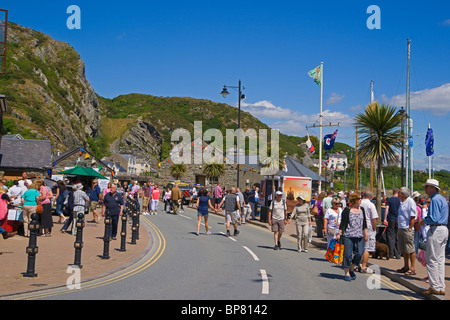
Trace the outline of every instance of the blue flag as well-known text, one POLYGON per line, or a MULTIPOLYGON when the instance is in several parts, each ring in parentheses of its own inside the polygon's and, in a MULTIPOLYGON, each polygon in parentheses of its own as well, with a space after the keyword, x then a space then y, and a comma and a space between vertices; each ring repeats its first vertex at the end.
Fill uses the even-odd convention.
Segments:
POLYGON ((413 135, 410 135, 408 141, 409 146, 412 148, 413 146, 413 135))
POLYGON ((331 150, 334 146, 334 145, 338 131, 337 129, 334 134, 330 134, 325 136, 324 139, 324 150, 327 151, 331 150))
POLYGON ((434 155, 434 137, 433 130, 430 128, 427 133, 425 141, 426 148, 426 152, 427 156, 431 156, 434 155))

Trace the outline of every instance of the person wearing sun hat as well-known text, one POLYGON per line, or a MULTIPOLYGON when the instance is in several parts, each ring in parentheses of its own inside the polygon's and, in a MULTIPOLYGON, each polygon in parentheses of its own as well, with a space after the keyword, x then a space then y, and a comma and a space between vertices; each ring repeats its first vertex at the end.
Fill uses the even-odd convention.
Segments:
POLYGON ((447 227, 449 211, 447 202, 445 198, 439 194, 440 189, 439 182, 435 179, 428 179, 424 185, 423 184, 425 192, 431 199, 426 218, 420 221, 420 225, 428 224, 430 227, 427 233, 426 250, 425 252, 426 264, 429 280, 430 288, 423 293, 430 294, 445 295, 445 250, 448 238, 448 229, 447 227))
POLYGON ((310 207, 303 195, 299 195, 296 199, 298 202, 293 210, 290 218, 289 223, 293 220, 295 220, 296 229, 297 233, 297 244, 298 252, 308 252, 308 246, 309 242, 308 240, 310 227, 312 223, 311 220, 310 207))

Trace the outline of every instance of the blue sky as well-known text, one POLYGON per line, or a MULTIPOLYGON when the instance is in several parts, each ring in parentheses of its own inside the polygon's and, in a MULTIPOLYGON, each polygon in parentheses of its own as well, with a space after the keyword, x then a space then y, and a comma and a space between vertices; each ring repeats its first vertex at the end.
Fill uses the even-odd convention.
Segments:
MULTIPOLYGON (((375 98, 380 102, 400 107, 405 105, 407 38, 411 39, 411 115, 414 121, 414 168, 425 169, 427 165, 424 143, 428 122, 435 131, 435 169, 450 169, 450 148, 448 123, 450 119, 450 4, 446 1, 305 1, 128 1, 5 1, 1 6, 9 11, 9 20, 50 35, 55 39, 70 43, 81 55, 86 64, 87 77, 98 94, 110 98, 129 93, 143 93, 158 96, 186 96, 222 102, 237 106, 237 93, 224 100, 219 94, 224 85, 236 85, 242 80, 247 98, 243 108, 264 122, 286 134, 304 136, 306 132, 305 127, 318 120, 320 89, 306 73, 324 61, 324 114, 326 121, 341 123, 337 140, 355 146, 355 139, 352 118, 370 102, 370 80, 374 81, 375 98), (69 30, 65 24, 69 16, 66 11, 70 5, 78 5, 81 10, 81 30, 69 30), (371 16, 366 12, 369 5, 377 5, 381 10, 381 30, 368 30, 366 21, 371 16)), ((309 134, 319 136, 319 130, 314 128, 309 134)), ((324 134, 333 132, 335 128, 325 128, 324 134)))

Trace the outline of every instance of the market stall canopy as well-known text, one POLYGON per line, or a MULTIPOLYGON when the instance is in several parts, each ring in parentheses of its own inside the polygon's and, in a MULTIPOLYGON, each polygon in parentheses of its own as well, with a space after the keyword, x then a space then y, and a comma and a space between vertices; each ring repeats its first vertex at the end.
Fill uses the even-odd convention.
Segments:
POLYGON ((93 169, 89 167, 76 167, 71 169, 59 172, 58 174, 68 175, 77 176, 82 176, 95 178, 104 179, 108 179, 93 169))

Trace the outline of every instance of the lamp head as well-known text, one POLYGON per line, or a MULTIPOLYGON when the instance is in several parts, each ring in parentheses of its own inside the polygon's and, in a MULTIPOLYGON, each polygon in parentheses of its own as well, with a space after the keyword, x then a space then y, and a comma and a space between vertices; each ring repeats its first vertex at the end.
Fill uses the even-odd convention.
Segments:
POLYGON ((228 98, 226 97, 230 94, 227 89, 226 86, 225 86, 221 94, 224 98, 228 98))

